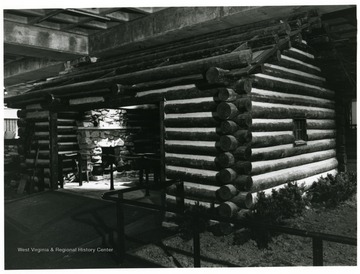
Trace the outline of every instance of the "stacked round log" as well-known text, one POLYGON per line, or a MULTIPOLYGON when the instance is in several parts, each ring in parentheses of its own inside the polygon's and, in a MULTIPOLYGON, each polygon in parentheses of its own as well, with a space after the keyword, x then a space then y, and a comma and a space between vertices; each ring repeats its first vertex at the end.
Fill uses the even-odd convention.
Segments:
MULTIPOLYGON (((18 118, 19 134, 21 142, 19 152, 23 160, 22 167, 22 172, 24 171, 28 177, 27 190, 30 191, 42 190, 45 188, 50 188, 50 135, 49 114, 49 110, 44 110, 40 104, 29 104, 22 110, 18 111, 18 118)), ((63 112, 58 114, 57 125, 57 136, 58 154, 61 155, 78 151, 78 146, 76 136, 76 124, 75 119, 78 112, 63 112)), ((64 173, 73 170, 73 162, 67 160, 62 163, 64 173)))
POLYGON ((272 19, 272 22, 263 23, 256 26, 252 26, 252 30, 249 31, 248 27, 238 27, 227 30, 218 31, 213 34, 208 34, 167 44, 139 52, 130 53, 106 60, 100 60, 94 64, 77 68, 67 75, 60 76, 37 87, 41 89, 65 83, 69 81, 83 81, 100 77, 109 76, 113 76, 110 74, 119 74, 123 72, 127 73, 162 65, 169 65, 208 57, 231 52, 242 44, 247 43, 252 46, 260 47, 264 44, 264 40, 269 39, 274 39, 273 35, 281 36, 289 33, 290 29, 288 23, 280 23, 272 19), (256 39, 253 38, 259 36, 262 38, 256 39))
MULTIPOLYGON (((26 119, 26 111, 27 110, 23 109, 17 111, 17 117, 19 118, 17 122, 18 130, 18 135, 21 141, 18 145, 18 149, 20 164, 20 168, 19 172, 20 172, 22 178, 27 178, 27 174, 26 157, 30 149, 30 139, 29 135, 33 132, 30 130, 34 128, 33 127, 26 119)), ((20 183, 18 190, 19 194, 23 192, 26 186, 26 180, 22 180, 24 181, 20 183)))
MULTIPOLYGON (((336 157, 335 142, 336 135, 335 122, 335 111, 334 92, 325 88, 325 80, 321 75, 321 71, 315 64, 313 55, 302 51, 300 46, 283 51, 284 56, 288 56, 292 52, 290 61, 296 63, 298 67, 292 66, 288 67, 281 61, 273 64, 265 63, 262 67, 262 72, 252 75, 253 87, 250 97, 252 104, 251 116, 252 122, 250 129, 252 134, 251 149, 251 174, 252 186, 244 200, 248 202, 242 205, 247 207, 254 203, 257 197, 256 193, 260 191, 270 194, 272 189, 277 189, 286 186, 287 182, 295 182, 310 184, 322 175, 329 173, 335 174, 338 164, 336 157), (297 128, 298 120, 303 121, 305 128, 301 129, 297 128), (305 133, 300 139, 297 133, 300 129, 305 133)), ((240 192, 233 186, 228 185, 221 188, 217 193, 228 199, 243 199, 245 194, 240 192)), ((230 203, 220 213, 224 216, 234 216, 239 208, 230 203)))
MULTIPOLYGON (((203 206, 210 208, 214 204, 219 202, 216 197, 215 193, 221 183, 218 176, 219 172, 219 167, 215 156, 222 150, 219 148, 220 138, 219 126, 221 121, 217 115, 216 110, 219 103, 218 98, 219 90, 226 88, 214 88, 202 90, 193 85, 186 85, 170 88, 162 92, 165 99, 164 107, 165 159, 165 172, 168 179, 177 179, 183 181, 183 189, 180 189, 175 185, 170 186, 167 190, 166 198, 167 206, 171 208, 178 199, 185 198, 184 202, 187 207, 193 205, 198 201, 203 206)), ((142 96, 141 92, 137 94, 142 96)))
POLYGON ((40 141, 45 140, 49 138, 49 128, 44 128, 39 130, 36 126, 37 123, 47 122, 48 118, 49 112, 43 110, 40 104, 28 104, 24 109, 18 112, 19 119, 18 123, 19 127, 19 134, 21 142, 19 153, 24 161, 22 164, 22 170, 27 176, 25 191, 32 192, 45 189, 44 174, 44 168, 49 167, 49 151, 42 153, 38 145, 40 141))
MULTIPOLYGON (((236 69, 226 70, 214 67, 208 70, 205 78, 211 83, 225 83, 225 85, 254 71, 252 77, 253 88, 249 96, 241 96, 241 102, 233 103, 231 94, 229 102, 221 102, 218 106, 217 117, 226 120, 222 122, 220 130, 212 131, 213 135, 207 138, 214 138, 216 133, 220 132, 228 134, 215 140, 219 149, 227 151, 221 155, 221 159, 226 163, 223 170, 216 175, 226 181, 217 191, 217 199, 225 201, 218 208, 218 212, 225 217, 234 217, 241 208, 252 206, 256 199, 256 192, 263 191, 269 194, 273 188, 284 187, 288 181, 308 182, 328 173, 335 173, 338 165, 336 157, 335 144, 336 133, 335 126, 335 111, 334 92, 326 88, 325 78, 322 77, 320 68, 316 66, 314 53, 307 45, 297 39, 292 46, 283 48, 272 62, 262 64, 259 70, 236 69), (296 125, 298 120, 305 121, 305 140, 298 140, 296 125), (239 155, 237 151, 244 152, 244 147, 238 147, 238 142, 248 142, 249 158, 236 159, 239 155)), ((208 160, 205 165, 197 160, 192 162, 208 169, 219 168, 215 164, 208 160)), ((194 144, 190 151, 201 150, 200 144, 194 144)), ((213 179, 214 175, 209 173, 206 178, 212 178, 211 184, 219 183, 213 179)), ((212 155, 219 159, 219 151, 211 150, 212 155)), ((254 59, 263 54, 254 53, 254 59)), ((188 166, 191 161, 184 159, 188 166)), ((272 60, 267 56, 267 60, 272 60)))
MULTIPOLYGON (((184 195, 186 199, 211 203, 217 206, 223 202, 216 194, 220 187, 227 184, 235 184, 240 189, 250 188, 251 182, 249 175, 251 166, 250 161, 250 148, 248 144, 252 138, 249 128, 241 117, 251 111, 251 102, 248 95, 251 90, 250 80, 245 78, 237 81, 230 86, 224 87, 216 87, 205 89, 200 89, 194 85, 179 86, 166 90, 162 90, 165 101, 164 109, 165 113, 165 150, 166 176, 170 179, 178 179, 184 182, 184 195)), ((174 196, 178 196, 174 185, 167 190, 167 196, 169 200, 174 200, 174 196)), ((138 97, 145 93, 138 92, 138 97)))

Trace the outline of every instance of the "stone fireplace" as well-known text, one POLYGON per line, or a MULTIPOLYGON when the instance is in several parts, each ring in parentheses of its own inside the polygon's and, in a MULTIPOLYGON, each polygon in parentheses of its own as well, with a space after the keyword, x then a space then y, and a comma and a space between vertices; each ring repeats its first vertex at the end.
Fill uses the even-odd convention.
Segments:
MULTIPOLYGON (((122 156, 128 155, 132 153, 135 144, 132 142, 133 134, 126 127, 126 110, 116 109, 98 109, 96 110, 86 111, 82 117, 82 119, 78 121, 78 143, 83 162, 82 164, 83 170, 92 171, 102 165, 102 147, 115 147, 116 163, 116 168, 121 171, 131 169, 131 162, 128 160, 124 160, 122 156)), ((101 175, 98 174, 91 179, 102 179, 101 175)))

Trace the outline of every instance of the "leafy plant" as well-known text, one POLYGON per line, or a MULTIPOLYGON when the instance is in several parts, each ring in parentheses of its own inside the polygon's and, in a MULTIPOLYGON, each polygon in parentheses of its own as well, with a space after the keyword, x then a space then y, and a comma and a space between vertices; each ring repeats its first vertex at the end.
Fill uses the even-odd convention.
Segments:
MULTIPOLYGON (((278 225, 282 224, 285 219, 291 218, 301 214, 305 208, 307 202, 304 198, 304 188, 299 186, 295 183, 288 183, 285 187, 278 190, 273 190, 271 195, 266 196, 264 192, 259 192, 257 198, 257 202, 254 207, 252 214, 252 219, 261 223, 266 223, 278 225)), ((261 227, 253 227, 251 230, 251 237, 256 241, 259 248, 267 248, 273 234, 261 227)), ((238 239, 234 238, 234 243, 242 243, 238 239)))
POLYGON ((326 178, 322 177, 317 181, 313 184, 307 192, 308 199, 313 203, 319 203, 324 205, 328 208, 334 208, 340 203, 350 198, 354 194, 356 193, 357 181, 357 176, 356 172, 341 172, 335 176, 328 174, 326 178))
POLYGON ((208 217, 206 217, 206 213, 208 213, 208 209, 205 207, 199 204, 199 202, 196 202, 196 204, 187 208, 184 213, 178 220, 181 237, 185 240, 189 240, 192 238, 194 230, 198 230, 198 233, 203 232, 207 229, 209 225, 209 221, 210 221, 208 217))
POLYGON ((286 187, 282 188, 277 191, 273 190, 271 195, 266 196, 264 192, 258 193, 257 202, 254 208, 254 217, 262 221, 274 224, 281 224, 285 218, 286 219, 291 218, 302 213, 306 205, 306 201, 303 197, 304 189, 296 184, 288 183, 286 187))
MULTIPOLYGON (((307 204, 312 203, 320 203, 329 208, 334 207, 353 196, 356 192, 357 186, 357 174, 353 172, 342 172, 334 176, 330 174, 315 181, 311 187, 305 192, 304 188, 292 183, 288 183, 285 187, 278 190, 273 190, 271 195, 266 196, 264 192, 258 192, 257 201, 252 212, 252 219, 260 222, 278 225, 283 224, 285 219, 293 218, 298 215, 301 215, 307 204)), ((251 230, 252 237, 257 243, 259 248, 267 248, 272 236, 268 231, 260 227, 256 227, 251 230)), ((234 242, 241 242, 234 238, 234 242)))

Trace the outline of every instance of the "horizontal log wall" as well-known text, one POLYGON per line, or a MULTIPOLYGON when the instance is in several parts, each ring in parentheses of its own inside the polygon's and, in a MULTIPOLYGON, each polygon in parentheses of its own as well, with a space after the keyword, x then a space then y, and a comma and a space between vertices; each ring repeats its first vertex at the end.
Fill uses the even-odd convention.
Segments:
MULTIPOLYGON (((320 178, 322 177, 324 178, 328 176, 328 175, 332 175, 335 176, 338 172, 339 171, 335 168, 336 169, 332 169, 325 172, 318 173, 314 175, 300 179, 296 180, 296 182, 299 186, 304 187, 305 190, 309 188, 312 184, 320 178)), ((289 183, 285 183, 280 185, 266 189, 264 191, 265 195, 267 196, 271 195, 272 191, 275 190, 277 191, 287 186, 288 184, 289 183)), ((257 192, 253 192, 255 193, 250 193, 252 197, 251 202, 252 206, 256 202, 258 195, 257 197, 257 192)))
MULTIPOLYGON (((336 157, 336 142, 335 111, 334 92, 326 88, 325 80, 321 75, 321 71, 315 64, 314 55, 305 52, 297 48, 291 48, 282 52, 280 60, 273 63, 265 63, 262 67, 262 71, 253 75, 253 87, 250 97, 252 101, 252 124, 250 128, 252 132, 251 152, 251 172, 252 188, 246 193, 251 193, 252 199, 248 198, 247 206, 251 205, 256 202, 257 192, 262 191, 270 195, 272 189, 278 189, 285 186, 287 182, 296 181, 306 181, 310 184, 322 175, 336 172, 338 164, 336 157), (296 120, 305 122, 306 136, 302 142, 297 142, 295 133, 296 127, 296 120)), ((217 192, 230 201, 242 193, 240 189, 236 190, 224 186, 217 192)), ((233 215, 241 205, 234 203, 222 207, 224 214, 233 215)), ((245 194, 241 194, 243 198, 245 194)))
MULTIPOLYGON (((27 191, 31 192, 36 191, 40 191, 51 187, 50 182, 50 178, 51 174, 50 170, 51 166, 50 147, 50 127, 49 118, 50 112, 43 109, 40 104, 28 104, 25 109, 18 112, 19 120, 19 132, 21 144, 19 146, 19 151, 22 169, 20 172, 27 175, 28 179, 27 184, 27 191)), ((57 122, 57 139, 56 143, 58 147, 58 154, 74 153, 78 151, 76 119, 77 112, 59 112, 57 122)), ((63 165, 63 171, 73 171, 73 160, 64 160, 63 165)))
MULTIPOLYGON (((334 92, 326 88, 325 80, 321 75, 321 71, 317 66, 312 53, 304 52, 298 48, 286 48, 290 43, 283 43, 286 49, 270 62, 262 65, 259 73, 251 74, 252 84, 247 81, 245 68, 225 70, 220 68, 210 68, 206 74, 206 78, 210 83, 223 84, 225 88, 206 89, 199 91, 191 85, 171 91, 158 90, 138 93, 138 96, 154 96, 160 92, 166 100, 165 109, 165 143, 166 173, 169 178, 180 179, 200 186, 208 194, 208 187, 217 188, 214 194, 205 197, 192 187, 185 187, 184 195, 188 198, 209 202, 219 202, 218 213, 223 216, 234 217, 241 208, 250 208, 254 203, 257 192, 283 185, 288 181, 303 180, 336 170, 337 166, 335 143, 336 130, 334 121, 335 113, 334 92), (306 134, 304 142, 300 143, 296 140, 294 119, 306 119, 306 134), (229 87, 230 83, 239 80, 247 83, 240 92, 234 86, 229 87), (165 98, 170 92, 173 97, 165 98)), ((259 53, 255 51, 253 62, 269 59, 276 51, 266 50, 259 53)), ((168 188, 168 194, 176 196, 176 187, 168 188)))
MULTIPOLYGON (((165 148, 165 171, 167 178, 184 180, 184 197, 193 201, 209 202, 215 204, 220 202, 215 192, 223 185, 235 181, 246 186, 248 178, 241 177, 242 172, 249 175, 248 169, 250 162, 241 163, 240 159, 250 159, 250 149, 242 145, 251 141, 252 135, 246 128, 235 121, 231 121, 230 118, 235 118, 247 111, 251 110, 251 100, 243 96, 251 90, 251 84, 248 80, 231 87, 197 87, 193 85, 187 85, 164 89, 154 90, 136 93, 138 97, 155 96, 162 95, 165 99, 164 108, 165 114, 164 118, 165 148), (235 126, 236 130, 231 132, 226 128, 235 126), (230 123, 226 125, 221 123, 230 123)), ((174 185, 167 189, 167 197, 178 196, 177 189, 174 185)))

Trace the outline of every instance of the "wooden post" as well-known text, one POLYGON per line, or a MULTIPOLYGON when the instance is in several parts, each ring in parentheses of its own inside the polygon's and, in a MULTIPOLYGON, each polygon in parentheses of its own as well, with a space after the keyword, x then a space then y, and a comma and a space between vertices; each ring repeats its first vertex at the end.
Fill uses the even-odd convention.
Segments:
POLYGON ((50 144, 50 171, 51 169, 50 178, 50 188, 54 190, 58 188, 58 180, 59 176, 58 171, 58 159, 57 128, 57 113, 55 112, 50 111, 49 114, 49 122, 50 144))
POLYGON ((124 207, 122 203, 123 197, 123 193, 119 191, 118 195, 117 208, 117 222, 118 244, 119 262, 123 262, 126 250, 125 249, 125 232, 124 213, 124 207))
POLYGON ((114 185, 114 180, 113 171, 114 173, 113 166, 113 156, 115 159, 115 156, 111 155, 110 157, 108 154, 109 160, 111 156, 110 167, 110 190, 115 190, 114 185))
POLYGON ((340 97, 342 96, 337 95, 335 98, 336 104, 336 110, 335 108, 336 114, 336 143, 337 157, 339 164, 337 169, 341 172, 346 172, 347 170, 347 163, 346 146, 345 125, 345 116, 344 105, 345 107, 344 100, 340 97))
POLYGON ((321 238, 312 237, 313 257, 313 266, 323 266, 323 242, 321 238))
POLYGON ((197 213, 196 215, 191 217, 193 217, 193 239, 194 265, 195 268, 201 267, 200 252, 200 241, 199 222, 199 217, 197 213))
MULTIPOLYGON (((81 154, 82 153, 78 152, 77 159, 78 163, 78 167, 79 181, 79 186, 82 186, 83 179, 82 170, 83 172, 82 167, 82 159, 81 154)), ((86 168, 85 171, 86 172, 87 172, 86 168)))
MULTIPOLYGON (((161 204, 164 208, 165 206, 166 197, 165 188, 165 182, 166 178, 165 171, 165 129, 164 122, 165 116, 164 107, 165 101, 164 97, 159 103, 159 126, 160 146, 160 182, 159 182, 161 189, 161 204)), ((165 214, 165 212, 162 213, 165 214)))
POLYGON ((64 186, 63 169, 63 165, 64 155, 59 155, 58 158, 58 171, 59 179, 58 177, 60 188, 63 188, 64 186))

